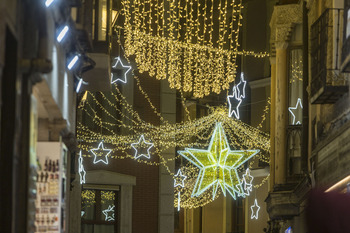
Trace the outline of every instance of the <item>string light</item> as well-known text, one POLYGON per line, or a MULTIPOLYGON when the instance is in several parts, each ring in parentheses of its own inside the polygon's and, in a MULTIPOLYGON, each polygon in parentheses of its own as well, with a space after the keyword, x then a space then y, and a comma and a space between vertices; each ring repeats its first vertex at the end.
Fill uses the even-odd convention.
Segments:
MULTIPOLYGON (((136 162, 153 166, 164 166, 170 175, 174 175, 169 168, 171 162, 180 157, 177 155, 172 158, 163 158, 162 153, 166 150, 173 147, 186 148, 207 148, 210 141, 213 127, 215 127, 217 121, 222 122, 222 127, 225 128, 227 140, 238 149, 245 150, 256 148, 263 152, 256 155, 260 161, 269 162, 268 154, 270 147, 268 134, 261 131, 240 121, 228 117, 227 111, 224 107, 213 108, 209 108, 209 115, 188 121, 172 124, 161 120, 162 124, 158 126, 153 125, 141 119, 139 115, 127 101, 117 87, 109 94, 85 92, 84 97, 78 107, 78 112, 88 123, 84 125, 79 122, 77 124, 77 136, 81 143, 79 146, 83 151, 89 151, 96 141, 102 140, 112 146, 109 156, 113 159, 132 159, 136 162), (153 154, 159 158, 153 161, 136 159, 134 154, 129 154, 133 150, 131 146, 135 139, 135 135, 143 135, 154 143, 154 150, 153 154), (128 135, 120 135, 118 131, 114 131, 115 128, 125 128, 132 133, 128 135), (121 119, 126 119, 133 124, 126 124, 121 119), (117 118, 115 113, 121 116, 117 118), (103 129, 103 134, 102 131, 96 129, 103 129), (96 95, 100 96, 98 99, 96 95)), ((179 198, 181 208, 196 208, 207 204, 213 201, 213 192, 210 190, 205 191, 199 196, 191 196, 196 183, 199 171, 198 167, 193 166, 189 163, 181 167, 182 174, 187 176, 185 188, 178 186, 174 188, 174 206, 180 208, 178 204, 179 198)), ((142 89, 140 82, 138 90, 145 96, 149 96, 142 89)), ((155 116, 160 117, 161 115, 153 105, 153 109, 155 116)), ((221 193, 221 189, 218 189, 214 199, 216 199, 221 193)), ((87 153, 83 153, 83 156, 92 157, 87 153)), ((260 184, 256 184, 253 188, 258 188, 260 184)), ((148 104, 152 107, 152 103, 149 99, 148 104)), ((267 178, 262 181, 262 183, 266 182, 267 178)))

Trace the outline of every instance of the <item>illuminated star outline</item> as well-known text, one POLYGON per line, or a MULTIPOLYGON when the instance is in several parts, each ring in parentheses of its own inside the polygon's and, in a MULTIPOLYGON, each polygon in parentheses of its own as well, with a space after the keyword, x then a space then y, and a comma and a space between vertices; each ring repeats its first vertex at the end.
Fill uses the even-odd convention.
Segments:
POLYGON ((130 71, 132 67, 131 66, 127 66, 123 65, 122 61, 121 61, 120 57, 115 57, 114 60, 116 61, 114 65, 112 65, 113 70, 114 69, 117 69, 118 64, 120 63, 124 71, 126 67, 127 69, 124 74, 124 80, 123 80, 119 78, 115 78, 117 79, 113 80, 114 73, 112 71, 111 76, 111 84, 116 83, 118 81, 122 82, 123 83, 127 83, 127 76, 126 76, 129 71, 130 71))
POLYGON ((112 149, 105 149, 103 143, 103 141, 101 141, 98 146, 99 147, 90 150, 94 155, 94 159, 93 163, 95 164, 101 162, 106 163, 104 164, 108 164, 108 155, 111 153, 112 149), (101 150, 100 148, 102 147, 103 152, 104 151, 108 151, 104 157, 106 158, 102 159, 100 157, 97 161, 97 154, 93 151, 100 150, 101 150))
POLYGON ((293 125, 297 125, 302 123, 299 121, 298 120, 295 124, 295 122, 296 117, 293 111, 298 109, 298 107, 299 105, 301 109, 303 109, 302 102, 301 104, 301 99, 299 98, 298 97, 297 102, 295 107, 289 107, 288 109, 291 114, 293 117, 293 125))
POLYGON ((240 78, 240 82, 236 85, 237 91, 237 98, 241 99, 244 98, 245 98, 245 94, 246 82, 244 79, 244 74, 242 71, 240 78), (243 86, 243 87, 240 86, 244 85, 243 86), (242 93, 244 94, 241 94, 242 93))
POLYGON ((79 168, 78 170, 80 178, 80 184, 84 184, 85 182, 86 171, 85 170, 83 165, 83 161, 82 154, 81 150, 80 150, 78 162, 78 168, 79 168))
POLYGON ((181 171, 181 169, 179 169, 177 173, 174 177, 177 177, 174 180, 174 187, 180 186, 180 187, 184 188, 184 180, 188 177, 184 175, 183 175, 181 171), (177 180, 181 180, 181 183, 178 183, 177 180))
POLYGON ((257 202, 257 199, 255 199, 254 203, 255 204, 250 207, 252 212, 251 217, 251 219, 258 219, 258 213, 260 209, 260 207, 257 202), (253 210, 256 209, 256 211, 253 210))
POLYGON ((240 117, 239 112, 239 107, 241 104, 243 99, 237 98, 238 93, 237 95, 238 90, 236 84, 233 88, 233 92, 232 95, 228 95, 227 98, 227 99, 229 106, 229 117, 230 117, 234 114, 237 119, 241 118, 240 117), (233 101, 238 102, 238 103, 234 109, 233 105, 234 106, 231 101, 233 101))
POLYGON ((114 206, 109 205, 109 207, 101 212, 105 215, 105 221, 112 221, 116 220, 114 218, 114 207, 116 206, 112 205, 114 206), (109 212, 110 212, 113 211, 112 216, 110 216, 109 212))
POLYGON ((137 159, 142 156, 146 157, 146 158, 150 159, 150 150, 154 145, 153 143, 147 142, 145 140, 144 135, 141 135, 138 142, 136 143, 132 143, 131 145, 133 149, 134 147, 135 151, 135 156, 134 154, 135 159, 137 159), (139 145, 141 142, 141 141, 145 144, 148 145, 147 150, 147 154, 140 154, 139 155, 138 150, 135 146, 135 145, 139 145))
POLYGON ((201 149, 187 148, 183 151, 178 151, 178 153, 200 169, 194 188, 192 192, 192 196, 198 196, 213 186, 213 199, 215 198, 219 185, 225 197, 226 195, 226 190, 236 200, 236 195, 245 197, 237 170, 237 169, 249 159, 259 152, 259 150, 231 150, 229 145, 223 128, 221 122, 218 122, 213 132, 208 149, 201 149))
POLYGON ((250 173, 250 169, 248 168, 247 167, 246 172, 243 176, 243 185, 245 192, 246 190, 245 194, 248 195, 249 195, 251 191, 252 193, 252 182, 254 178, 250 173), (249 177, 250 182, 247 182, 246 176, 247 177, 249 177))

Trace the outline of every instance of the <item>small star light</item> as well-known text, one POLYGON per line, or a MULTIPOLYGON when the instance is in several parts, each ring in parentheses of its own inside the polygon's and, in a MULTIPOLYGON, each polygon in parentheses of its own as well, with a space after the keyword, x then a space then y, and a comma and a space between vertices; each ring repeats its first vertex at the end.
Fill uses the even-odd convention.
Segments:
POLYGON ((187 148, 183 151, 178 151, 178 153, 195 165, 200 170, 191 196, 199 196, 213 185, 213 199, 215 198, 218 187, 220 187, 223 192, 224 196, 226 196, 226 190, 236 200, 236 192, 238 196, 245 196, 238 174, 237 169, 249 159, 259 152, 259 150, 231 150, 221 123, 216 123, 216 126, 212 135, 208 149, 201 149, 187 148))
POLYGON ((78 169, 80 177, 80 184, 84 184, 85 182, 85 178, 86 172, 83 165, 83 161, 82 154, 81 150, 80 150, 78 162, 79 169, 78 169))
POLYGON ((251 191, 252 193, 252 182, 254 178, 254 177, 250 175, 250 169, 248 168, 247 167, 246 172, 243 176, 243 187, 245 191, 245 194, 248 195, 249 195, 251 191))
POLYGON ((105 215, 105 221, 113 221, 115 220, 114 215, 114 207, 116 206, 112 205, 113 206, 109 205, 109 207, 101 212, 105 215))
POLYGON ((91 151, 94 155, 94 159, 93 163, 95 164, 101 162, 108 164, 108 155, 111 153, 112 149, 105 149, 102 140, 97 147, 99 148, 91 149, 91 151), (102 154, 102 156, 99 155, 102 154), (96 158, 99 157, 101 158, 96 158))
POLYGON ((180 187, 184 188, 184 180, 188 177, 184 175, 183 175, 180 169, 179 169, 176 175, 175 176, 174 183, 174 187, 180 186, 180 187), (180 182, 177 181, 181 180, 180 181, 180 182))
POLYGON ((237 119, 241 118, 240 117, 239 112, 239 106, 241 105, 242 101, 242 99, 236 97, 239 95, 237 93, 238 91, 236 86, 234 86, 232 95, 229 95, 228 94, 227 99, 229 106, 229 117, 230 117, 234 114, 237 119))
POLYGON ((288 109, 291 114, 293 118, 293 125, 297 125, 302 123, 299 121, 295 122, 296 120, 296 116, 295 116, 299 109, 299 106, 302 110, 303 109, 302 102, 301 104, 301 100, 300 98, 297 99, 297 103, 295 107, 289 107, 288 109))
POLYGON ((258 213, 260 209, 260 207, 257 202, 257 199, 255 199, 254 203, 255 204, 250 207, 252 212, 251 217, 251 219, 258 219, 258 213))
POLYGON ((155 144, 148 142, 146 142, 144 136, 145 135, 141 135, 138 142, 136 143, 132 143, 131 145, 132 147, 135 151, 135 159, 137 159, 142 156, 146 157, 146 158, 150 159, 150 150, 153 146, 155 144), (145 153, 143 153, 146 148, 147 150, 147 154, 145 153))
POLYGON ((240 99, 245 98, 245 93, 246 81, 244 79, 244 74, 242 71, 240 78, 240 82, 236 85, 237 93, 237 97, 240 99))
POLYGON ((131 66, 127 66, 123 65, 122 61, 121 61, 120 57, 115 57, 114 60, 115 63, 112 66, 111 80, 111 84, 115 83, 118 81, 123 82, 121 83, 126 83, 127 81, 127 73, 131 70, 131 66), (124 76, 123 78, 119 78, 122 76, 124 76), (114 71, 116 72, 113 72, 114 71))

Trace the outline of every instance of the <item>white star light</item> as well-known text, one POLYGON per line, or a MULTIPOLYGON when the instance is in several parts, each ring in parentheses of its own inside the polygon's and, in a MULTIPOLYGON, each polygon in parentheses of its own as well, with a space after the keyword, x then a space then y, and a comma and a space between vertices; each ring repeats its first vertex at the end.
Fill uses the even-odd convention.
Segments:
POLYGON ((247 168, 246 172, 243 176, 243 187, 245 191, 245 194, 248 195, 249 195, 251 191, 252 193, 252 182, 254 178, 254 177, 250 175, 250 170, 251 169, 247 168), (249 182, 247 182, 247 178, 249 178, 249 182))
POLYGON ((150 150, 153 146, 155 144, 148 142, 146 142, 144 136, 145 135, 141 135, 138 142, 136 143, 132 143, 131 145, 133 149, 134 147, 135 153, 135 159, 137 159, 142 156, 146 157, 146 158, 150 159, 150 150), (136 148, 139 148, 141 143, 145 145, 146 145, 147 150, 147 154, 140 153, 140 155, 138 149, 136 148), (137 145, 139 146, 136 146, 137 145))
POLYGON ((237 119, 241 118, 240 117, 239 112, 239 106, 241 105, 242 101, 245 97, 245 92, 246 82, 244 79, 244 75, 242 71, 240 78, 240 82, 236 85, 234 85, 232 95, 228 95, 227 98, 229 106, 229 117, 230 117, 234 114, 237 119))
POLYGON ((85 178, 86 172, 83 165, 83 161, 82 154, 81 150, 80 150, 78 162, 79 162, 78 167, 79 169, 78 170, 80 178, 80 184, 84 184, 85 182, 85 178))
POLYGON ((116 206, 112 205, 114 206, 109 205, 109 207, 101 212, 105 215, 105 221, 112 221, 116 220, 114 218, 114 207, 116 206), (110 213, 111 212, 113 213, 110 213))
POLYGON ((230 117, 234 114, 237 119, 241 118, 240 117, 239 112, 239 106, 241 105, 242 99, 238 98, 237 97, 237 88, 235 85, 233 88, 233 93, 232 95, 228 95, 227 98, 229 106, 229 117, 230 117))
POLYGON ((108 155, 111 153, 112 149, 105 149, 102 141, 101 141, 98 146, 98 148, 92 149, 91 148, 91 152, 94 154, 94 159, 93 163, 95 164, 101 162, 102 162, 106 164, 108 164, 108 155), (100 151, 100 154, 102 150, 103 152, 104 154, 105 152, 105 155, 100 158, 96 158, 99 156, 94 152, 96 151, 100 151), (105 158, 101 158, 103 157, 105 158))
POLYGON ((240 78, 240 80, 239 84, 236 85, 237 91, 237 97, 240 99, 245 98, 245 93, 246 81, 244 79, 244 75, 242 71, 240 78))
POLYGON ((180 211, 180 192, 178 192, 178 211, 180 211))
POLYGON ((131 66, 127 66, 123 65, 122 61, 121 61, 120 57, 116 57, 114 58, 115 62, 113 66, 112 64, 112 68, 117 69, 118 65, 119 64, 120 64, 119 66, 121 66, 123 70, 127 70, 124 73, 124 79, 122 79, 118 77, 113 77, 115 76, 113 72, 111 74, 111 84, 116 83, 118 81, 123 82, 121 83, 126 83, 127 81, 127 76, 126 76, 129 71, 131 70, 131 66))
POLYGON ((299 97, 297 100, 297 103, 295 107, 289 107, 288 109, 291 114, 293 118, 293 125, 297 125, 302 123, 299 121, 298 120, 295 124, 296 118, 294 111, 297 112, 298 108, 299 105, 301 109, 303 109, 302 102, 301 104, 301 100, 299 97))
POLYGON ((180 187, 184 188, 184 180, 188 177, 184 175, 183 175, 180 169, 179 169, 176 175, 175 176, 176 178, 174 180, 174 187, 180 186, 180 187), (181 180, 181 183, 179 183, 176 181, 181 180))
POLYGON ((254 203, 255 204, 250 207, 252 212, 251 217, 251 219, 258 219, 258 213, 260 209, 260 207, 257 202, 257 199, 255 199, 254 203))

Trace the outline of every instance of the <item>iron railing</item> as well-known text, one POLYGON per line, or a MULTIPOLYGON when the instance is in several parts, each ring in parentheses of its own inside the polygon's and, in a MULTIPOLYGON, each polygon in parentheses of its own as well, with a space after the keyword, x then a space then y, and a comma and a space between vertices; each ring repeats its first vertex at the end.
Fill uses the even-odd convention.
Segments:
POLYGON ((347 80, 348 74, 340 73, 340 56, 341 36, 343 24, 343 9, 339 9, 329 8, 312 24, 311 29, 311 102, 319 104, 328 103, 335 103, 344 93, 348 91, 347 80))

